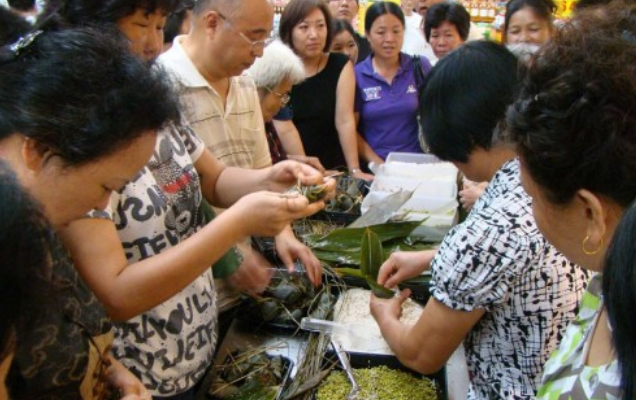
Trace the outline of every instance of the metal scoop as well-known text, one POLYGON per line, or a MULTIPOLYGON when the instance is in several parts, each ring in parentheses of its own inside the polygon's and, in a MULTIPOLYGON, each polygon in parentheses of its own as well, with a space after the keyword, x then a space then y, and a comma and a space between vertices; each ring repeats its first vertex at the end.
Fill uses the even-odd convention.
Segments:
POLYGON ((355 380, 351 366, 347 355, 338 341, 331 335, 331 343, 334 350, 352 386, 351 390, 346 397, 347 400, 357 400, 357 395, 360 390, 360 388, 355 380))
POLYGON ((330 335, 331 344, 349 380, 352 386, 352 387, 349 393, 346 397, 347 400, 356 400, 360 388, 355 380, 351 366, 347 355, 340 344, 333 336, 334 333, 354 333, 355 331, 352 326, 347 325, 330 321, 306 317, 301 320, 301 329, 330 335))
POLYGON ((300 325, 301 329, 309 331, 327 334, 357 334, 356 326, 326 320, 308 317, 303 317, 300 325))

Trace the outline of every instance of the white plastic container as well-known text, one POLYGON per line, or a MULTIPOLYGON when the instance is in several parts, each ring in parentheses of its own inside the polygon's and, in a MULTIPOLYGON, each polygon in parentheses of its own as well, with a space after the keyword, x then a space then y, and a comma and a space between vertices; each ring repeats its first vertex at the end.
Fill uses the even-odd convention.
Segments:
POLYGON ((371 206, 390 194, 403 190, 413 191, 413 196, 396 212, 396 216, 404 215, 404 220, 415 221, 426 218, 422 225, 413 231, 412 235, 425 238, 432 241, 440 241, 458 220, 457 185, 458 170, 452 163, 443 162, 433 155, 429 154, 407 153, 393 152, 388 155, 385 164, 381 165, 370 189, 361 206, 361 210, 363 214, 368 211, 371 206))
POLYGON ((382 165, 379 175, 383 175, 396 177, 413 178, 413 179, 439 181, 451 181, 455 182, 457 179, 458 171, 455 166, 450 163, 441 163, 417 164, 398 162, 393 162, 382 165))
MULTIPOLYGON (((417 237, 422 237, 432 241, 440 241, 452 227, 457 223, 458 217, 458 203, 454 197, 448 198, 417 196, 413 195, 395 214, 397 216, 404 216, 404 220, 411 221, 416 221, 426 218, 422 225, 414 230, 411 235, 417 237)), ((372 206, 388 195, 388 193, 376 192, 370 192, 365 198, 361 206, 361 212, 364 214, 372 206)))
POLYGON ((417 153, 397 152, 390 152, 387 157, 385 161, 386 163, 395 162, 414 163, 419 164, 443 162, 434 155, 430 154, 417 153))
POLYGON ((416 179, 423 180, 456 181, 458 174, 458 170, 452 163, 440 161, 437 157, 428 154, 406 153, 390 153, 385 162, 379 169, 377 175, 383 175, 416 179))
POLYGON ((377 175, 370 189, 370 194, 373 192, 383 192, 387 195, 402 190, 414 191, 414 196, 440 197, 443 198, 457 198, 457 184, 455 180, 424 180, 412 178, 395 177, 383 174, 377 175))

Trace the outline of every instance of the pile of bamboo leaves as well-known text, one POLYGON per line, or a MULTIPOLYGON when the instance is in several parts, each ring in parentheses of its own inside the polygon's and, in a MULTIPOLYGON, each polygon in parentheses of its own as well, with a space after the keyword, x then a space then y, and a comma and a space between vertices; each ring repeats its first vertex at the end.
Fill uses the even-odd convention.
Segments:
POLYGON ((326 263, 335 266, 348 266, 359 267, 361 262, 361 251, 363 238, 366 230, 368 229, 378 236, 382 247, 383 261, 394 251, 413 251, 424 250, 434 248, 433 244, 424 242, 409 236, 414 229, 421 225, 422 221, 412 221, 408 222, 390 222, 359 228, 342 228, 336 229, 325 235, 311 234, 303 236, 303 240, 308 247, 312 249, 317 258, 326 263))

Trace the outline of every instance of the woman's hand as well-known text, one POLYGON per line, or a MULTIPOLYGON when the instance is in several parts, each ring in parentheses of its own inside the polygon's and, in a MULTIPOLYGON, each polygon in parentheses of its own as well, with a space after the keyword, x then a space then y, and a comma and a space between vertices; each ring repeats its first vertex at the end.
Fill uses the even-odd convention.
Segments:
POLYGON ((358 169, 356 169, 352 174, 351 172, 351 176, 358 179, 362 179, 368 181, 373 181, 375 177, 373 174, 365 173, 358 169))
MULTIPOLYGON (((299 183, 304 186, 315 185, 319 185, 325 183, 323 174, 309 165, 291 160, 286 160, 273 165, 270 169, 268 175, 269 189, 278 192, 283 192, 292 186, 299 183)), ((333 182, 333 188, 335 188, 335 182, 333 182)))
POLYGON ((294 272, 295 266, 293 261, 298 260, 304 265, 308 278, 315 286, 319 286, 322 282, 322 265, 310 249, 296 238, 291 228, 287 228, 276 237, 276 253, 284 263, 290 273, 294 272))
POLYGON ((250 293, 250 294, 263 292, 269 284, 273 274, 272 266, 261 254, 242 244, 236 245, 243 254, 244 258, 243 261, 236 271, 228 277, 228 281, 232 287, 242 292, 250 293))
POLYGON ((302 155, 292 155, 288 154, 287 157, 288 159, 296 161, 310 165, 324 175, 325 173, 325 169, 317 157, 308 156, 302 155))
POLYGON ((396 296, 390 299, 381 299, 377 297, 372 293, 371 294, 370 307, 371 313, 375 320, 382 326, 383 326, 386 320, 399 320, 402 310, 402 304, 407 300, 411 293, 410 289, 405 289, 396 296))
POLYGON ((277 235, 294 220, 304 218, 317 212, 325 207, 325 203, 321 201, 311 203, 303 196, 299 194, 285 194, 262 191, 246 195, 221 215, 226 214, 226 218, 232 217, 239 224, 244 236, 261 236, 272 237, 277 235))
POLYGON ((463 185, 463 189, 459 193, 459 201, 462 206, 466 211, 470 211, 476 202, 482 194, 487 186, 489 182, 484 182, 476 183, 468 180, 464 180, 463 185))
POLYGON ((378 276, 378 283, 388 288, 392 288, 404 280, 415 277, 419 275, 426 270, 430 268, 430 264, 437 251, 435 250, 424 250, 426 251, 408 252, 395 252, 384 262, 379 271, 378 276))
POLYGON ((135 375, 129 371, 117 360, 111 355, 107 355, 111 363, 106 373, 106 378, 110 387, 119 390, 120 395, 122 400, 149 400, 153 398, 148 391, 135 375))

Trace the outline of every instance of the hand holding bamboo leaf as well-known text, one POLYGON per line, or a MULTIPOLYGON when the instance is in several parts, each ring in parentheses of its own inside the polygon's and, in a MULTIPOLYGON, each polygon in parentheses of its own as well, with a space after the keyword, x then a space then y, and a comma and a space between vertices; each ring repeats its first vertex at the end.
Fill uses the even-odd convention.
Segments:
POLYGON ((372 293, 370 303, 370 308, 372 316, 375 318, 381 328, 384 326, 388 326, 388 324, 380 322, 385 320, 399 321, 402 311, 402 305, 409 297, 411 293, 410 289, 405 289, 396 296, 389 299, 384 299, 379 297, 374 293, 372 293))
POLYGON ((408 252, 393 252, 380 268, 377 281, 379 284, 389 288, 393 288, 405 280, 419 276, 421 273, 430 268, 430 264, 435 255, 438 250, 424 250, 426 251, 408 252))
POLYGON ((360 269, 367 282, 376 296, 383 298, 390 298, 395 294, 390 290, 377 283, 378 272, 384 260, 382 245, 379 237, 371 230, 367 228, 363 237, 361 248, 361 260, 360 269))
POLYGON ((308 165, 289 160, 287 160, 273 165, 268 173, 269 189, 278 192, 284 192, 291 187, 295 185, 305 186, 318 185, 325 185, 324 196, 328 197, 332 196, 334 192, 336 184, 335 180, 330 178, 325 179, 322 173, 308 165))
POLYGON ((394 292, 377 283, 378 272, 384 260, 382 245, 380 238, 370 228, 364 228, 365 230, 362 239, 360 254, 360 269, 342 268, 338 269, 338 273, 348 276, 363 278, 372 290, 378 297, 385 298, 390 298, 394 296, 394 292))

